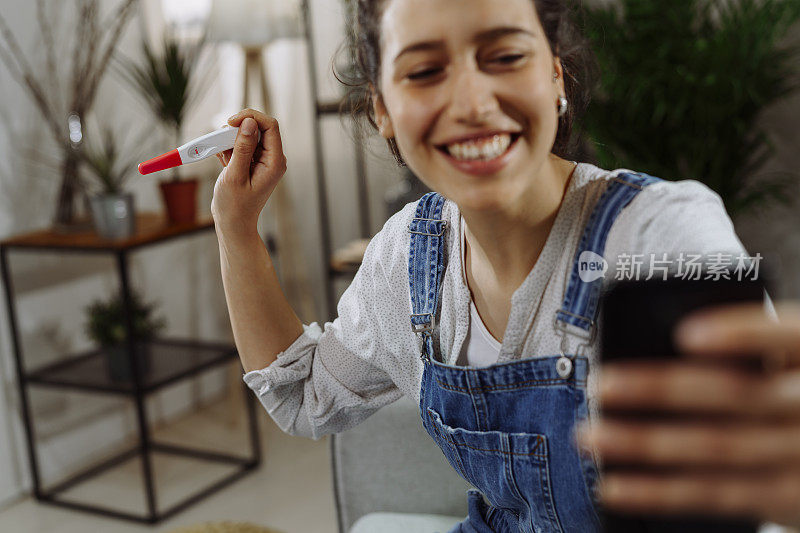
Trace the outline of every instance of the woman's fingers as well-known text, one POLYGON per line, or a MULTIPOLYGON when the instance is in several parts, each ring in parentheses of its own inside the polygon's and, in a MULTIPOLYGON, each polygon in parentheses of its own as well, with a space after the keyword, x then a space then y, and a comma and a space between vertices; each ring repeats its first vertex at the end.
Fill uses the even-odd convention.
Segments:
POLYGON ((777 304, 778 322, 765 314, 762 304, 737 304, 696 312, 675 329, 677 345, 689 356, 674 360, 647 360, 606 363, 599 377, 599 400, 605 413, 601 421, 578 431, 578 445, 598 452, 605 465, 628 465, 624 471, 611 469, 605 473, 599 487, 601 499, 610 508, 631 512, 658 513, 690 513, 744 515, 779 523, 800 524, 800 343, 800 307, 796 304, 777 304), (744 356, 760 356, 766 364, 771 357, 787 362, 769 369, 746 368, 744 356), (646 420, 629 416, 635 412, 653 415, 646 420))
POLYGON ((778 317, 777 322, 766 314, 761 303, 746 303, 744 304, 731 304, 699 311, 690 315, 677 326, 675 333, 676 342, 685 353, 705 357, 775 353, 785 353, 789 358, 789 362, 796 365, 800 364, 800 306, 795 303, 780 303, 776 305, 778 317))
POLYGON ((578 433, 578 443, 587 449, 595 448, 602 455, 604 464, 613 464, 753 469, 765 467, 782 468, 793 465, 800 469, 800 427, 794 425, 730 422, 648 422, 634 423, 621 419, 605 419, 578 433))
POLYGON ((262 129, 266 129, 269 122, 275 120, 274 118, 260 111, 250 108, 245 108, 228 118, 227 124, 235 127, 239 127, 244 118, 253 118, 259 125, 262 129))
POLYGON ((651 514, 674 514, 693 513, 751 517, 760 521, 771 521, 783 524, 800 524, 800 470, 785 467, 782 471, 746 474, 736 473, 640 473, 620 472, 604 474, 599 483, 599 495, 605 506, 618 510, 651 514))
POLYGON ((716 414, 760 414, 761 405, 755 405, 763 391, 761 381, 753 374, 718 362, 714 364, 685 361, 654 361, 605 364, 599 376, 599 400, 604 410, 646 410, 716 414))
POLYGON ((245 118, 251 118, 256 121, 260 130, 266 134, 262 136, 261 146, 268 152, 272 154, 283 154, 281 138, 279 134, 278 122, 275 118, 258 111, 249 108, 243 110, 229 118, 228 122, 231 126, 240 127, 245 118))
POLYGON ((242 122, 234 144, 233 153, 227 167, 228 176, 236 183, 243 184, 250 181, 250 169, 251 165, 258 141, 258 125, 256 121, 251 118, 245 118, 242 122))
POLYGON ((261 140, 251 157, 256 156, 251 160, 253 172, 252 177, 253 182, 261 184, 267 183, 273 186, 282 177, 286 170, 286 159, 283 152, 281 138, 277 119, 253 109, 245 109, 228 119, 228 123, 233 126, 240 127, 240 135, 244 126, 248 119, 255 121, 261 133, 261 140))
POLYGON ((646 411, 701 415, 723 415, 756 418, 767 417, 800 419, 800 371, 788 371, 764 375, 726 365, 719 361, 710 362, 672 361, 649 361, 632 363, 617 363, 605 365, 599 376, 599 400, 604 410, 611 412, 624 411, 646 411))
POLYGON ((218 226, 232 232, 240 231, 238 228, 255 226, 259 216, 275 187, 286 171, 286 159, 283 153, 279 130, 275 119, 251 109, 246 109, 228 119, 228 124, 239 128, 233 149, 222 152, 218 158, 225 167, 218 177, 215 187, 212 202, 212 213, 218 226))
POLYGON ((232 155, 232 150, 227 150, 216 154, 216 157, 222 165, 224 168, 229 163, 231 155, 232 155))

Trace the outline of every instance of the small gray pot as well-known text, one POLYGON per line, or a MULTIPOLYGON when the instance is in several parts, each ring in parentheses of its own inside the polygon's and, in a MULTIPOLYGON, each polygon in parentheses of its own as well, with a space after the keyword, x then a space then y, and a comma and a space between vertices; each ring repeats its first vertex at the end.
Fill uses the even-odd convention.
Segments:
POLYGON ((127 238, 135 234, 135 214, 133 197, 132 193, 122 193, 120 194, 104 194, 92 196, 90 200, 92 215, 96 231, 101 237, 114 240, 127 238))

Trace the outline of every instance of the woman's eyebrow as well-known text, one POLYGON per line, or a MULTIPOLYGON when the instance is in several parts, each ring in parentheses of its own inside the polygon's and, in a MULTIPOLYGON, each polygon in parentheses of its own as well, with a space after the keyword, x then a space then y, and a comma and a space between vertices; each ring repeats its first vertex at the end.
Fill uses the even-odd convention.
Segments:
POLYGON ((514 26, 501 26, 478 33, 474 38, 475 41, 480 42, 492 41, 508 35, 523 34, 532 37, 536 37, 535 33, 528 29, 514 26))
MULTIPOLYGON (((494 40, 508 35, 519 34, 523 34, 535 37, 533 32, 524 28, 512 26, 502 26, 480 32, 474 36, 473 40, 477 42, 485 42, 494 40)), ((423 51, 441 49, 445 47, 444 40, 434 40, 432 41, 423 41, 411 44, 403 48, 394 58, 392 62, 396 63, 401 56, 407 53, 418 51, 423 51)))
POLYGON ((395 64, 401 56, 407 53, 418 51, 422 51, 440 49, 444 48, 445 45, 443 40, 436 41, 425 41, 412 44, 405 47, 397 54, 393 60, 395 64))

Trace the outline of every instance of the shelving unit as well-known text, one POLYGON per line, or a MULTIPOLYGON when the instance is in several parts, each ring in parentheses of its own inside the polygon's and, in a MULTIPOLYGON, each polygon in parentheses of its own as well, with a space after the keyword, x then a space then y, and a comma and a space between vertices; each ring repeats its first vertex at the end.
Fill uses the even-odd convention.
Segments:
MULTIPOLYGON (((140 381, 142 393, 148 394, 181 380, 195 375, 203 371, 233 360, 238 356, 235 348, 223 343, 212 343, 160 338, 143 343, 147 347, 148 361, 146 368, 140 368, 140 381)), ((41 385, 122 395, 129 395, 135 392, 133 383, 128 381, 116 381, 110 377, 107 361, 101 348, 69 356, 61 360, 26 374, 25 379, 28 384, 41 385)))
POLYGON ((250 455, 242 456, 159 442, 153 439, 145 405, 145 397, 163 388, 238 359, 236 348, 230 343, 160 338, 142 342, 127 334, 126 353, 129 370, 127 380, 112 379, 107 358, 101 349, 65 355, 58 361, 36 369, 26 369, 18 328, 12 272, 9 267, 8 254, 13 250, 71 253, 109 254, 115 257, 125 311, 127 331, 132 331, 132 307, 128 265, 128 255, 141 248, 214 229, 213 219, 178 225, 169 225, 160 214, 142 214, 137 217, 137 231, 131 238, 117 241, 102 240, 93 232, 65 235, 48 229, 0 241, 0 260, 20 397, 20 402, 34 495, 41 502, 117 518, 152 524, 169 517, 238 479, 260 463, 260 450, 257 420, 252 395, 244 394, 250 455), (74 473, 67 479, 45 489, 42 482, 29 394, 32 386, 128 397, 135 405, 138 441, 136 445, 74 473), (88 502, 78 502, 61 498, 64 492, 125 462, 137 459, 141 461, 146 507, 145 514, 137 514, 88 502), (233 466, 234 471, 168 506, 158 506, 152 460, 154 452, 233 466))
MULTIPOLYGON (((327 117, 340 115, 343 104, 341 101, 332 102, 320 100, 317 73, 317 63, 315 50, 311 8, 309 0, 303 0, 301 5, 310 76, 312 103, 314 110, 313 138, 318 199, 318 209, 322 228, 321 241, 323 256, 326 260, 325 274, 326 310, 327 317, 333 319, 336 310, 335 279, 352 277, 358 269, 358 264, 350 262, 344 263, 334 259, 337 254, 332 248, 331 224, 328 199, 322 136, 322 120, 327 117)), ((365 148, 364 141, 358 128, 353 128, 356 175, 357 205, 362 206, 358 213, 359 239, 367 239, 371 236, 370 227, 365 148)), ((345 248, 352 247, 354 243, 348 243, 345 248)))

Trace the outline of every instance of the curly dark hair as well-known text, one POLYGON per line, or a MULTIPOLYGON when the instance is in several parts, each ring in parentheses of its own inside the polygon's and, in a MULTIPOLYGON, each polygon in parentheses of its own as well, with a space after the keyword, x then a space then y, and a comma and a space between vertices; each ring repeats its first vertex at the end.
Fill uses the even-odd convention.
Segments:
MULTIPOLYGON (((533 0, 552 52, 560 58, 564 73, 564 86, 569 105, 566 113, 559 118, 558 130, 552 151, 557 156, 570 159, 578 149, 578 139, 573 136, 573 126, 588 108, 593 87, 597 79, 597 68, 594 56, 576 21, 580 13, 579 2, 566 0, 533 0)), ((379 89, 380 65, 380 24, 384 6, 387 0, 345 0, 350 32, 336 56, 347 52, 347 67, 343 69, 334 66, 334 76, 347 87, 345 105, 354 118, 365 117, 370 126, 377 130, 371 98, 371 87, 379 89)), ((406 166, 394 139, 387 139, 389 147, 399 166, 406 166)))

